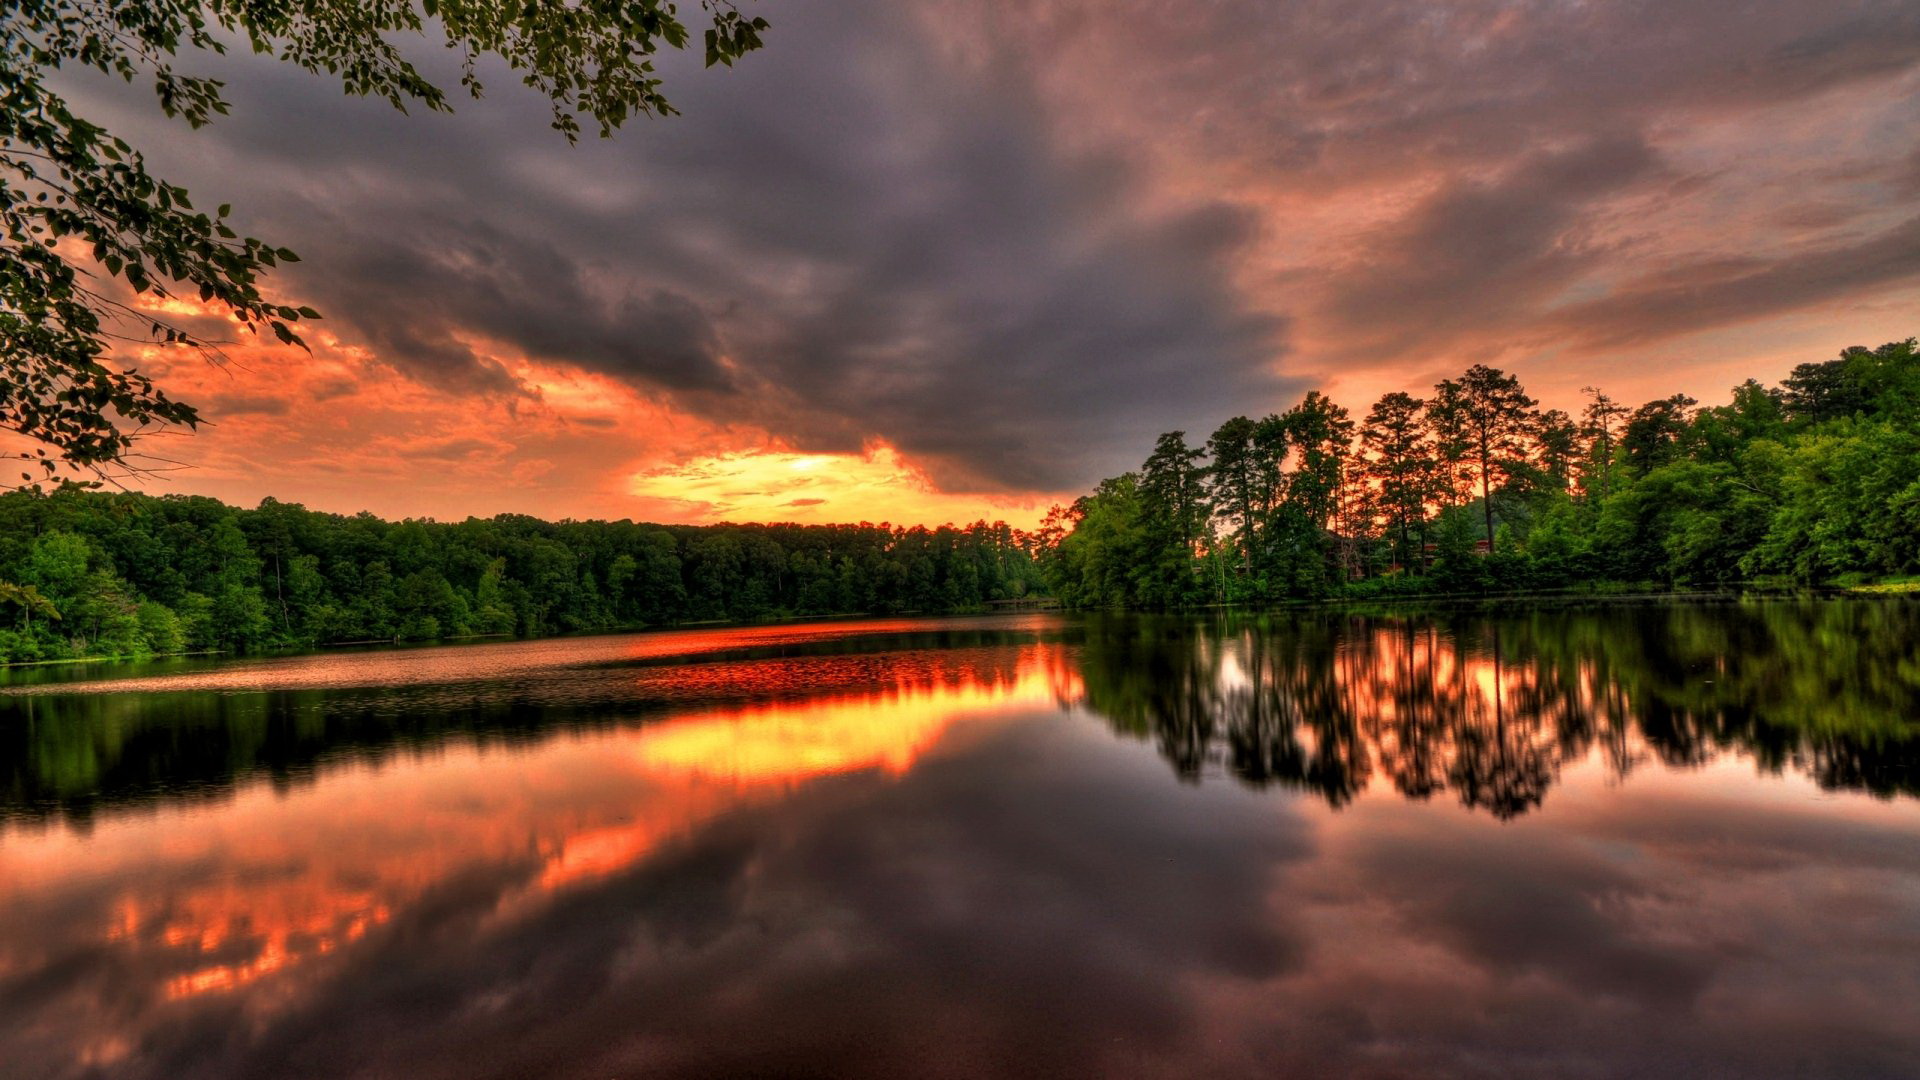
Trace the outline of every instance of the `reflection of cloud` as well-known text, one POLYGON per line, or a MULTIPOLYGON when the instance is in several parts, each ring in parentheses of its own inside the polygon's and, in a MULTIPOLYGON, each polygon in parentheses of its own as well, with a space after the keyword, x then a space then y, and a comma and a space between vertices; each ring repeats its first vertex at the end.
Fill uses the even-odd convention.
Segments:
MULTIPOLYGON (((647 777, 687 784, 691 800, 710 787, 731 792, 736 799, 762 788, 782 789, 826 775, 873 768, 897 776, 903 774, 943 736, 956 717, 974 711, 1049 704, 1057 697, 1057 682, 1036 651, 1023 658, 1016 674, 1006 681, 914 684, 792 703, 778 703, 688 717, 643 731, 633 740, 632 751, 647 777)), ((547 861, 540 880, 548 888, 627 869, 652 852, 665 837, 658 821, 593 829, 567 838, 547 861)))
POLYGON ((680 773, 738 784, 783 781, 863 768, 879 768, 895 774, 904 772, 939 736, 956 711, 1013 703, 1037 704, 1050 700, 1050 687, 1036 674, 1025 677, 1019 691, 980 686, 905 688, 891 692, 762 707, 686 721, 646 734, 635 749, 649 771, 680 773))
MULTIPOLYGON (((559 740, 505 759, 458 748, 397 770, 340 769, 290 799, 259 788, 244 792, 197 828, 183 828, 180 810, 155 818, 121 818, 84 837, 65 830, 9 834, 0 854, 0 1008, 64 1011, 68 1018, 46 1030, 138 1036, 162 1002, 242 996, 255 1013, 275 1014, 391 942, 449 896, 487 881, 489 934, 538 914, 559 894, 627 873, 740 808, 789 796, 808 780, 869 770, 898 779, 962 717, 1014 707, 1050 705, 1067 685, 1052 650, 1030 645, 1022 649, 953 651, 935 662, 849 664, 821 657, 839 694, 712 710, 590 741, 559 740), (62 957, 86 957, 85 969, 113 971, 118 998, 95 1001, 88 981, 62 973, 62 957), (80 888, 86 898, 58 912, 20 908, 52 890, 80 888), (14 995, 21 977, 33 978, 31 1006, 14 995)), ((691 675, 696 693, 737 695, 759 675, 769 691, 792 696, 798 685, 791 660, 588 671, 648 687, 648 676, 691 675)), ((830 641, 846 627, 772 628, 600 640, 607 657, 730 643, 830 641)), ((453 669, 499 671, 484 651, 385 656, 399 675, 413 662, 445 679, 453 669)), ((332 669, 309 658, 281 676, 327 678, 332 669)), ((551 647, 517 646, 552 664, 551 647)), ((0 1035, 0 1057, 26 1055, 0 1035)), ((276 677, 271 662, 242 678, 276 677)))
MULTIPOLYGON (((1717 635, 1683 617, 1664 635, 1635 607, 1602 635, 1585 616, 1410 624, 1301 613, 1280 632, 1183 635, 1158 620, 953 620, 707 631, 362 657, 387 679, 449 679, 421 697, 381 691, 382 715, 469 717, 477 675, 508 685, 509 741, 432 741, 369 768, 332 751, 306 786, 243 789, 231 802, 99 816, 91 832, 8 826, 0 860, 0 1056, 23 1075, 67 1075, 92 1062, 128 1076, 815 1074, 1355 1076, 1908 1075, 1920 1053, 1908 1014, 1920 987, 1920 859, 1911 804, 1827 794, 1796 770, 1757 775, 1734 755, 1678 755, 1620 785, 1601 732, 1635 712, 1622 687, 1711 669, 1690 652, 1736 640, 1773 661, 1723 701, 1787 704, 1776 678, 1825 703, 1846 680, 1831 648, 1869 627, 1900 643, 1908 611, 1845 623, 1820 606, 1713 612, 1717 635), (1153 749, 1110 737, 1108 719, 1055 703, 1126 704, 1114 687, 1275 707, 1266 716, 1303 729, 1298 757, 1272 759, 1324 780, 1361 746, 1399 783, 1423 735, 1444 763, 1465 728, 1489 734, 1469 749, 1490 761, 1553 756, 1554 798, 1511 821, 1367 789, 1343 804, 1223 783, 1172 784, 1153 749), (1783 614, 1821 661, 1767 646, 1761 616, 1783 614), (594 721, 557 730, 539 709, 561 699, 594 721), (1044 624, 1073 642, 1012 636, 1044 624), (1626 656, 1668 637, 1673 655, 1626 656), (692 704, 676 718, 635 710, 692 704), (564 679, 536 689, 535 666, 564 679)), ((243 668, 254 689, 329 686, 328 710, 362 699, 315 657, 243 668)), ((1202 746, 1194 767, 1207 776, 1238 768, 1232 747, 1202 746)))
POLYGON ((174 950, 196 951, 210 959, 237 953, 239 958, 189 970, 167 980, 163 992, 168 999, 239 988, 283 969, 361 940, 371 928, 389 920, 392 911, 368 891, 315 892, 303 881, 285 889, 252 889, 244 897, 214 892, 192 893, 173 901, 159 940, 174 950), (294 911, 275 909, 290 902, 298 906, 294 911))
POLYGON ((1920 872, 1899 815, 1859 800, 1809 813, 1805 782, 1757 784, 1737 767, 1710 779, 1686 772, 1642 777, 1629 789, 1611 787, 1590 761, 1559 796, 1556 822, 1506 826, 1386 801, 1322 820, 1318 834, 1335 859, 1288 873, 1287 885, 1327 934, 1305 978, 1260 997, 1231 993, 1220 1008, 1296 1017, 1286 1036, 1255 1040, 1279 1061, 1365 1059, 1384 1075, 1578 1075, 1593 1067, 1609 1075, 1688 1075, 1715 1070, 1739 1076, 1900 1076, 1919 1055, 1894 996, 1920 989, 1909 948, 1889 945, 1884 931, 1912 915, 1920 872), (1903 854, 1867 865, 1858 856, 1898 846, 1903 854), (1729 859, 1722 836, 1746 853, 1729 859), (1338 1037, 1317 1033, 1331 1022, 1338 1037))
MULTIPOLYGON (((784 799, 708 806, 707 817, 630 863, 634 837, 612 822, 571 834, 583 853, 606 857, 542 903, 527 903, 520 877, 489 877, 484 867, 423 867, 433 883, 365 943, 241 988, 256 1035, 232 1038, 198 1019, 223 1017, 223 994, 203 995, 189 1021, 148 1028, 134 1061, 186 1061, 202 1073, 457 1075, 481 1061, 503 1072, 724 1075, 773 1061, 798 1072, 899 1076, 904 1062, 937 1060, 959 1073, 1099 1068, 1179 1059, 1199 1021, 1185 1000, 1185 981, 1221 969, 1250 979, 1278 974, 1296 962, 1301 944, 1284 914, 1254 922, 1275 860, 1298 858, 1302 838, 1259 804, 1216 793, 1141 815, 1138 782, 1159 783, 1144 761, 1086 728, 1047 723, 1017 733, 998 726, 897 778, 878 768, 826 785, 781 789, 784 799)), ((477 769, 445 792, 453 800, 488 792, 487 822, 541 811, 565 819, 601 802, 645 820, 653 813, 624 777, 637 755, 612 755, 602 740, 570 747, 565 739, 535 755, 477 769)), ((1007 688, 1014 701, 1050 701, 1055 673, 1042 663, 1007 688)), ((685 776, 687 794, 729 792, 709 774, 685 776)), ((426 824, 458 847, 463 833, 426 824)), ((486 845, 497 854, 511 849, 510 834, 486 845)), ((386 792, 367 791, 367 812, 386 792)), ((386 801, 398 820, 416 816, 386 801)))

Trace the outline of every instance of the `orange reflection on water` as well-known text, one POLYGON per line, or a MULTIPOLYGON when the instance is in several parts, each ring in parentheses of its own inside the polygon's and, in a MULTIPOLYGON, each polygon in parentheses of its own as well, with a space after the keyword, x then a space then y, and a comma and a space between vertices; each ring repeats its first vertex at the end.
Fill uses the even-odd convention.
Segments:
MULTIPOLYGON (((941 735, 954 713, 1004 704, 1020 698, 1021 685, 968 682, 953 686, 899 686, 876 694, 844 695, 792 705, 778 704, 726 712, 648 732, 636 748, 642 764, 650 771, 675 772, 744 785, 790 782, 829 773, 876 767, 897 775, 905 772, 941 735)), ((1037 703, 1047 687, 1028 678, 1025 697, 1037 703)))
POLYGON ((875 769, 893 776, 903 774, 944 736, 957 716, 1008 706, 1050 704, 1078 693, 1058 651, 1037 646, 1019 651, 1009 672, 966 669, 932 681, 901 680, 882 690, 716 711, 641 732, 633 741, 633 758, 641 772, 661 783, 680 787, 680 815, 582 831, 568 836, 542 870, 539 883, 547 889, 616 872, 639 861, 665 840, 726 807, 827 775, 875 769), (715 789, 730 793, 724 800, 710 798, 715 789))
POLYGON ((167 981, 166 997, 177 998, 211 991, 233 989, 311 957, 322 956, 364 937, 371 927, 388 921, 392 911, 370 891, 293 889, 271 889, 240 896, 231 888, 187 897, 187 910, 175 913, 160 934, 160 940, 171 948, 195 950, 202 954, 242 953, 245 958, 196 968, 167 981), (275 910, 290 903, 293 910, 275 910))
MULTIPOLYGON (((497 881, 493 920, 524 918, 558 890, 625 871, 729 811, 769 801, 821 777, 865 772, 899 777, 950 735, 958 719, 1012 707, 1049 705, 1080 693, 1059 646, 951 650, 934 665, 869 656, 861 662, 898 675, 867 691, 700 711, 670 721, 603 734, 555 737, 511 751, 448 744, 376 765, 335 765, 313 784, 281 792, 252 785, 225 802, 108 820, 86 834, 62 828, 10 834, 0 849, 0 917, 22 898, 91 887, 91 941, 113 956, 123 984, 162 1003, 275 982, 276 990, 249 998, 249 1008, 270 1008, 298 990, 297 970, 317 979, 386 926, 401 924, 456 881, 497 881)), ((0 918, 0 959, 48 963, 63 944, 30 940, 27 920, 0 918)), ((805 660, 740 665, 728 678, 804 687, 805 660)), ((713 680, 713 669, 692 665, 688 679, 713 680)))

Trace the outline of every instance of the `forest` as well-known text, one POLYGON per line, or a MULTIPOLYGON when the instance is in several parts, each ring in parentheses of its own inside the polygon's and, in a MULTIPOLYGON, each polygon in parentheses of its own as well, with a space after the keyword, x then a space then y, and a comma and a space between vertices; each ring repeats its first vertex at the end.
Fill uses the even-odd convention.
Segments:
POLYGON ((597 521, 552 523, 518 515, 446 523, 328 514, 269 499, 253 510, 235 508, 210 498, 99 492, 69 487, 46 493, 29 489, 0 495, 0 661, 13 663, 97 656, 126 656, 513 635, 848 613, 955 612, 1041 590, 1032 536, 999 523, 938 527, 754 525, 669 526, 597 521))
POLYGON ((951 613, 1048 593, 1069 607, 1145 609, 1592 588, 1710 586, 1736 582, 1849 583, 1920 573, 1920 362, 1912 339, 1796 367, 1778 387, 1745 381, 1725 404, 1704 407, 1680 394, 1629 408, 1591 387, 1579 416, 1540 407, 1513 375, 1480 365, 1420 396, 1390 392, 1359 419, 1317 391, 1283 414, 1231 418, 1196 446, 1181 431, 1162 434, 1141 469, 1107 480, 1029 533, 1001 523, 946 526, 659 525, 504 516, 451 523, 328 514, 269 499, 247 510, 202 497, 30 488, 0 495, 0 663, 498 636, 837 614, 951 613))
POLYGON ((1435 385, 1425 397, 1389 392, 1359 418, 1316 391, 1282 415, 1230 418, 1200 444, 1178 431, 1161 435, 1144 464, 1051 513, 1040 531, 1043 571, 1051 589, 1068 607, 1169 609, 1209 604, 1550 590, 1630 585, 1660 588, 1762 582, 1851 584, 1920 572, 1920 360, 1910 339, 1797 366, 1777 387, 1748 379, 1721 405, 1704 406, 1682 394, 1631 407, 1590 386, 1579 415, 1540 407, 1513 375, 1483 365, 1435 385))

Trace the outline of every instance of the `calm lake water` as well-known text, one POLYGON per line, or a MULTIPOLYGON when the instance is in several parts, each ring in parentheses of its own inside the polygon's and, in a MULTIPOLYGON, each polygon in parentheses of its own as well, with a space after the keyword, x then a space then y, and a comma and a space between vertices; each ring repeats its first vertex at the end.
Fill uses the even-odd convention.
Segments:
POLYGON ((1029 617, 854 622, 0 674, 0 1074, 7 1077, 976 1076, 1920 1076, 1920 602, 1890 599, 1662 603, 1370 617, 1324 612, 1202 619, 1029 617))

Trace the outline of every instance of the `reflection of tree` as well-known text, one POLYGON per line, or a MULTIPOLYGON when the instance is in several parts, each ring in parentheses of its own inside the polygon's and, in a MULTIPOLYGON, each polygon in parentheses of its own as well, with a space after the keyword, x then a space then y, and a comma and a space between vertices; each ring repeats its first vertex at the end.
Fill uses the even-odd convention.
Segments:
POLYGON ((1376 745, 1383 770, 1400 793, 1412 799, 1425 799, 1446 787, 1446 762, 1441 752, 1447 717, 1436 688, 1434 663, 1436 626, 1405 621, 1384 634, 1369 636, 1356 643, 1357 662, 1367 670, 1392 673, 1386 679, 1386 698, 1370 713, 1365 726, 1376 745))
POLYGON ((1218 638, 1195 634, 1190 626, 1174 620, 1097 617, 1090 620, 1082 677, 1100 679, 1100 686, 1087 688, 1086 694, 1108 703, 1102 712, 1117 729, 1153 741, 1181 779, 1196 782, 1204 771, 1222 710, 1218 638))
POLYGON ((1466 806, 1488 809, 1498 818, 1512 818, 1540 804, 1556 770, 1555 747, 1541 738, 1546 711, 1509 710, 1505 697, 1505 681, 1496 628, 1491 649, 1492 678, 1490 692, 1492 719, 1489 724, 1484 711, 1488 702, 1463 693, 1460 698, 1468 707, 1452 730, 1452 762, 1447 778, 1466 806))
POLYGON ((933 634, 883 634, 810 643, 709 652, 698 660, 560 667, 503 678, 406 686, 231 692, 29 694, 0 696, 0 819, 61 817, 83 824, 95 814, 156 801, 222 798, 247 780, 265 779, 280 787, 302 783, 346 762, 382 760, 395 753, 428 752, 457 740, 482 745, 524 745, 564 731, 594 731, 661 721, 689 711, 854 696, 870 692, 1004 687, 1016 680, 1019 659, 1058 659, 1057 635, 1020 631, 950 631, 933 634))
POLYGON ((1351 711, 1339 697, 1324 665, 1271 657, 1262 648, 1247 648, 1246 685, 1231 689, 1223 698, 1231 771, 1241 781, 1255 787, 1281 785, 1320 792, 1333 805, 1345 805, 1362 789, 1368 770, 1366 751, 1354 728, 1351 711))
POLYGON ((1363 788, 1368 769, 1365 744, 1355 730, 1352 707, 1326 667, 1338 638, 1326 633, 1292 636, 1268 633, 1263 622, 1237 618, 1206 624, 1177 618, 1146 616, 1090 619, 1082 659, 1082 679, 1088 702, 1119 730, 1153 742, 1183 780, 1198 781, 1209 764, 1220 763, 1241 781, 1255 787, 1285 786, 1312 790, 1340 805, 1363 788))
POLYGON ((1872 744, 1819 735, 1800 751, 1801 765, 1825 789, 1861 789, 1881 797, 1920 794, 1915 781, 1920 775, 1920 739, 1872 744))
POLYGON ((1408 799, 1448 792, 1468 806, 1508 818, 1540 805, 1566 765, 1594 756, 1620 778, 1648 759, 1690 768, 1735 751, 1768 772, 1799 771, 1827 788, 1920 796, 1920 604, 1900 600, 1770 601, 1369 617, 1308 611, 1271 616, 1101 617, 1049 629, 891 632, 546 672, 513 680, 347 690, 291 690, 260 693, 54 694, 0 698, 0 816, 72 816, 150 800, 217 796, 250 776, 295 784, 344 760, 368 760, 457 738, 498 744, 547 738, 555 731, 643 722, 689 708, 850 694, 881 685, 990 686, 1011 677, 1009 646, 1041 648, 1057 664, 1078 663, 1078 681, 1063 672, 1061 696, 1079 696, 1119 731, 1152 743, 1185 782, 1220 771, 1251 787, 1308 790, 1340 807, 1378 779, 1408 799))
POLYGON ((1351 801, 1376 772, 1408 799, 1450 790, 1464 804, 1506 819, 1540 806, 1564 766, 1594 756, 1621 779, 1649 757, 1673 767, 1695 767, 1735 750, 1770 772, 1794 767, 1825 787, 1920 795, 1920 668, 1909 643, 1920 638, 1920 605, 1900 602, 1779 602, 1631 605, 1532 610, 1514 615, 1462 614, 1374 618, 1306 612, 1280 617, 1224 617, 1202 623, 1163 617, 1091 621, 1082 660, 1087 703, 1122 730, 1154 741, 1182 778, 1197 779, 1216 756, 1236 779, 1253 787, 1283 786, 1315 791, 1336 807, 1351 801))

